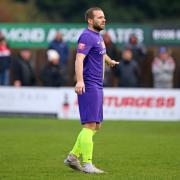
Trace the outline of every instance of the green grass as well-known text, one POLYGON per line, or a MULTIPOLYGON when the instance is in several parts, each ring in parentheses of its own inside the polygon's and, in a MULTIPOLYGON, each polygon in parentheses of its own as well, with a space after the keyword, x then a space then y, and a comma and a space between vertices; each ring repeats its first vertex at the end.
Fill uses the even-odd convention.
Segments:
POLYGON ((180 122, 141 122, 119 121, 104 121, 102 130, 94 137, 94 163, 99 167, 105 170, 108 173, 100 175, 93 175, 75 172, 64 166, 63 161, 69 151, 73 145, 81 127, 78 121, 71 121, 67 120, 59 121, 54 119, 32 118, 19 118, 0 118, 0 180, 82 180, 80 179, 89 180, 94 180, 98 179, 107 180, 180 180, 180 122))

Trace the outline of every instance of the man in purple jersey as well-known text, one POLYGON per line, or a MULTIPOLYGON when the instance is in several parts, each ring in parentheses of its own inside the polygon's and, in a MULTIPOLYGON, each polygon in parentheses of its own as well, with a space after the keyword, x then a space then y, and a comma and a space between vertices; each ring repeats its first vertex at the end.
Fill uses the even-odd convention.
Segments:
POLYGON ((105 172, 97 168, 92 164, 93 144, 93 136, 100 127, 103 120, 103 63, 105 62, 112 67, 118 63, 110 58, 106 53, 106 50, 104 42, 99 32, 105 28, 105 24, 106 20, 102 9, 97 7, 93 7, 86 11, 85 18, 88 23, 88 28, 84 30, 80 37, 79 36, 76 58, 75 65, 75 69, 77 80, 75 91, 78 96, 78 100, 81 123, 83 126, 83 128, 79 134, 75 144, 73 148, 64 162, 65 164, 74 169, 82 171, 88 173, 101 173, 105 172), (78 159, 82 155, 83 165, 82 167, 78 159))

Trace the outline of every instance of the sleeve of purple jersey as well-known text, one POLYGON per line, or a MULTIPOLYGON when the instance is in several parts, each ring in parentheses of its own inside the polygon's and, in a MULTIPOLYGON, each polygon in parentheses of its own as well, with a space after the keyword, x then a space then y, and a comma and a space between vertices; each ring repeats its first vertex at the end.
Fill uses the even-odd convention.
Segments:
POLYGON ((77 52, 77 53, 81 53, 87 55, 92 47, 93 47, 92 39, 91 39, 90 35, 86 34, 82 34, 79 39, 78 41, 77 52))

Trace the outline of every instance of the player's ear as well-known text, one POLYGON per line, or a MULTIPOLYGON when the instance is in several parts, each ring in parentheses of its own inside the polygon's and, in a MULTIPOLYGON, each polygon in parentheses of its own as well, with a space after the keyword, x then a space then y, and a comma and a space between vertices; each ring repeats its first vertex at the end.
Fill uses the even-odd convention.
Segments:
POLYGON ((93 19, 89 18, 88 19, 88 24, 93 24, 93 19))

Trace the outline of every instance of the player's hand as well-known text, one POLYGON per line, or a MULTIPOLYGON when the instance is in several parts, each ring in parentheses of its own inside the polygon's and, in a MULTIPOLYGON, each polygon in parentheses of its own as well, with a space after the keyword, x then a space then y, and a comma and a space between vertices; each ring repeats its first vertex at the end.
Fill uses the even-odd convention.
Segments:
POLYGON ((109 62, 109 66, 113 67, 118 64, 120 63, 114 60, 112 60, 109 62))
POLYGON ((75 88, 75 92, 79 95, 80 95, 85 92, 85 85, 83 81, 78 81, 76 84, 75 88))

